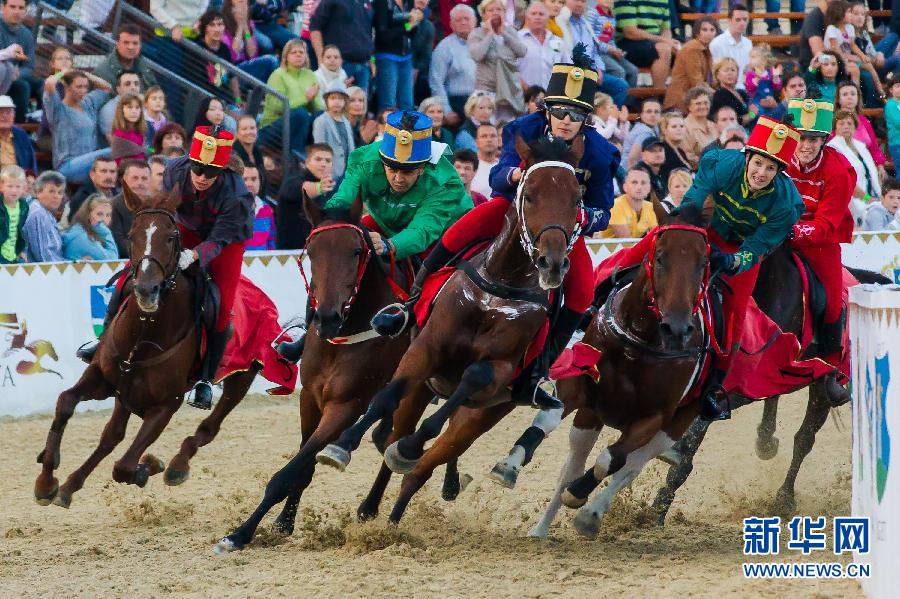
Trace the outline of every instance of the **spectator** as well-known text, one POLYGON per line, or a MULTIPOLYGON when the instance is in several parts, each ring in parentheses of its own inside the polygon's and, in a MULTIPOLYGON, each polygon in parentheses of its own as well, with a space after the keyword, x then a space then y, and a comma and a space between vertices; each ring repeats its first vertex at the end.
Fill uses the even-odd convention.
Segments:
POLYGON ((62 234, 63 254, 66 259, 75 261, 80 260, 113 260, 118 259, 118 251, 110 227, 112 215, 112 204, 110 199, 100 194, 93 194, 86 199, 74 216, 71 224, 62 234))
POLYGON ((862 229, 868 231, 900 230, 900 219, 898 219, 898 208, 900 208, 900 181, 889 176, 884 182, 881 202, 869 204, 865 214, 862 229))
MULTIPOLYGON (((432 63, 432 54, 435 42, 435 28, 430 19, 424 18, 415 28, 411 42, 413 86, 413 94, 415 103, 431 95, 429 85, 430 68, 432 63)), ((428 0, 414 0, 414 7, 424 12, 428 7, 428 0)))
POLYGON ((594 102, 594 126, 603 137, 621 149, 630 127, 628 116, 628 109, 623 106, 620 110, 615 104, 610 96, 602 92, 596 92, 594 102))
POLYGON ((837 100, 835 108, 848 112, 852 112, 856 114, 859 124, 853 136, 864 144, 869 151, 877 167, 880 179, 884 179, 886 175, 885 168, 886 158, 881 150, 879 143, 871 123, 862 111, 862 95, 858 86, 851 81, 846 80, 839 83, 837 87, 837 100))
POLYGON ((60 77, 59 75, 47 79, 45 83, 44 108, 53 137, 53 166, 72 183, 83 183, 88 177, 88 173, 95 158, 101 155, 108 156, 110 152, 109 148, 98 149, 97 136, 97 120, 100 107, 107 98, 110 88, 107 82, 91 74, 73 70, 60 77), (65 94, 61 100, 56 92, 56 85, 60 81, 64 82, 65 94), (98 89, 88 92, 90 80, 98 89))
POLYGON ((343 69, 354 85, 368 92, 372 65, 370 61, 374 51, 372 31, 372 11, 369 4, 353 0, 322 0, 312 17, 309 26, 312 46, 319 63, 323 62, 325 45, 336 45, 343 59, 343 69))
POLYGON ((413 110, 412 38, 416 33, 417 27, 424 17, 422 10, 412 5, 412 0, 384 0, 374 0, 374 11, 376 78, 379 111, 387 106, 397 106, 403 110, 413 110))
POLYGON ((118 191, 116 187, 117 170, 115 161, 110 156, 98 156, 93 162, 86 182, 70 197, 67 208, 69 216, 74 216, 77 212, 86 198, 98 193, 106 197, 113 197, 118 191))
POLYGON ((890 96, 884 108, 884 115, 887 127, 888 141, 888 147, 896 169, 900 164, 900 71, 893 71, 887 76, 888 89, 890 96))
POLYGON ((865 145, 852 137, 860 124, 855 113, 842 110, 836 110, 834 119, 835 135, 826 145, 836 148, 850 162, 857 174, 857 182, 850 205, 857 227, 861 224, 864 215, 868 204, 872 198, 881 199, 881 188, 877 168, 871 155, 865 145))
POLYGON ((548 20, 548 30, 558 37, 563 38, 564 34, 559 22, 567 22, 571 14, 566 6, 565 0, 543 0, 544 3, 548 10, 549 17, 548 20))
MULTIPOLYGON (((743 89, 744 73, 749 64, 750 54, 753 44, 745 34, 748 26, 750 13, 744 4, 732 4, 728 12, 728 29, 714 38, 709 47, 714 64, 726 58, 732 59, 737 67, 736 81, 738 89, 743 89)), ((715 73, 712 78, 715 82, 715 73)))
POLYGON ((650 200, 651 186, 650 177, 645 169, 638 167, 633 167, 628 170, 623 187, 623 194, 615 199, 611 212, 608 228, 602 232, 601 237, 608 238, 638 238, 643 236, 651 229, 657 226, 657 220, 650 200))
POLYGON ((489 123, 483 123, 478 126, 476 140, 478 164, 475 174, 470 186, 473 190, 489 198, 494 196, 489 180, 491 170, 499 161, 500 137, 496 127, 489 123))
POLYGON ((471 189, 471 184, 478 168, 479 162, 476 154, 470 150, 466 149, 456 151, 453 155, 452 160, 453 164, 463 183, 466 191, 472 199, 474 207, 488 201, 487 197, 471 189))
POLYGON ((184 128, 179 124, 175 122, 169 122, 164 125, 155 133, 152 144, 153 154, 164 155, 169 148, 178 148, 182 155, 185 151, 185 141, 187 138, 184 128))
POLYGON ((714 124, 709 120, 709 116, 712 92, 707 86, 703 85, 689 89, 686 95, 686 101, 688 105, 688 113, 685 119, 686 130, 685 134, 684 149, 689 160, 694 164, 698 164, 701 151, 716 139, 718 134, 714 124))
POLYGON ((686 192, 691 186, 693 182, 693 176, 689 170, 682 168, 678 168, 671 171, 667 178, 669 195, 660 202, 669 214, 676 208, 680 206, 686 192))
POLYGON ((663 88, 670 73, 670 67, 673 53, 679 48, 679 43, 671 36, 669 4, 666 0, 622 0, 617 2, 613 12, 617 19, 618 37, 618 45, 626 54, 629 61, 638 67, 650 67, 653 87, 663 88))
POLYGON ((22 168, 37 171, 37 163, 33 144, 30 136, 23 130, 13 124, 14 120, 15 106, 11 98, 3 94, 0 98, 0 166, 18 165, 22 168))
POLYGON ((547 8, 540 1, 533 1, 526 11, 524 27, 518 33, 526 49, 526 54, 517 61, 522 89, 526 91, 530 86, 543 85, 549 80, 553 64, 568 61, 571 51, 562 40, 547 29, 548 15, 547 8))
POLYGON ((780 92, 782 87, 781 75, 783 68, 779 65, 775 66, 775 60, 768 44, 758 44, 752 49, 750 57, 750 63, 746 71, 744 83, 745 89, 754 109, 752 110, 757 116, 766 116, 771 118, 777 106, 776 98, 780 92))
MULTIPOLYGON (((226 60, 254 78, 264 82, 278 66, 278 61, 276 57, 270 54, 261 52, 255 25, 250 16, 248 0, 224 0, 222 15, 224 23, 224 32, 220 41, 229 49, 229 56, 226 60)), ((232 80, 237 78, 228 75, 232 80)))
MULTIPOLYGON (((768 35, 779 36, 783 34, 778 19, 765 19, 768 35)), ((766 12, 773 13, 777 13, 782 12, 782 4, 781 0, 765 0, 766 12)), ((790 12, 802 13, 806 11, 806 0, 790 0, 789 4, 790 8, 790 12)), ((792 34, 796 34, 801 26, 796 22, 790 19, 790 30, 792 34)))
MULTIPOLYGON (((495 112, 502 121, 512 120, 525 112, 525 107, 521 84, 518 73, 517 61, 526 54, 527 48, 515 31, 509 28, 504 21, 506 6, 502 0, 482 0, 478 8, 482 18, 482 26, 472 31, 467 39, 468 47, 476 65, 476 75, 475 90, 494 94, 495 112)), ((475 147, 468 147, 474 151, 475 147)))
MULTIPOLYGON (((737 63, 734 59, 726 57, 715 63, 712 71, 714 91, 711 102, 711 113, 715 113, 723 107, 731 108, 742 123, 747 126, 756 118, 757 113, 749 108, 746 92, 737 86, 739 68, 737 63)), ((778 110, 777 103, 773 110, 778 110)))
POLYGON ((331 44, 325 47, 318 61, 319 65, 315 72, 321 96, 324 104, 324 90, 329 87, 332 83, 339 83, 344 86, 348 85, 349 77, 342 67, 343 60, 339 48, 335 45, 331 44))
POLYGON ((830 0, 818 0, 816 7, 809 11, 803 21, 800 33, 799 58, 800 65, 804 68, 811 66, 812 60, 826 49, 824 42, 824 38, 826 27, 825 14, 830 0))
MULTIPOLYGON (((833 0, 829 3, 825 16, 826 28, 823 40, 825 48, 840 56, 851 79, 859 85, 860 77, 863 54, 855 44, 855 29, 850 22, 851 18, 850 4, 844 0, 833 0)), ((879 91, 879 95, 883 95, 878 76, 871 64, 866 63, 876 81, 876 85, 879 91)))
POLYGON ((422 101, 419 106, 418 111, 424 114, 430 118, 432 122, 432 137, 433 141, 445 144, 451 148, 454 148, 454 138, 452 132, 446 127, 444 127, 444 104, 441 98, 432 96, 422 101))
POLYGON ((526 106, 527 114, 532 114, 542 109, 542 104, 547 92, 542 86, 534 85, 526 89, 524 93, 524 99, 526 106))
POLYGON ((155 133, 164 125, 168 122, 168 118, 166 114, 166 99, 164 91, 157 85, 146 90, 144 94, 144 117, 148 127, 146 138, 146 145, 151 145, 155 133))
POLYGON ((274 50, 280 52, 289 41, 298 37, 277 22, 286 10, 286 4, 284 0, 256 0, 252 3, 251 15, 256 27, 260 52, 266 54, 270 53, 274 50))
POLYGON ((374 120, 368 118, 368 100, 365 90, 357 86, 352 86, 347 89, 349 98, 348 103, 347 117, 353 130, 354 136, 354 145, 357 147, 371 143, 377 133, 378 123, 374 120))
POLYGON ((228 131, 236 134, 237 124, 235 120, 231 115, 227 114, 224 102, 220 99, 212 96, 207 96, 199 104, 192 129, 196 129, 199 126, 210 126, 219 125, 223 127, 228 131))
POLYGON ((467 46, 467 40, 476 24, 475 10, 464 4, 458 4, 449 11, 450 25, 452 33, 440 41, 435 48, 432 57, 432 65, 428 75, 432 95, 441 98, 444 103, 445 118, 449 126, 458 126, 463 119, 465 102, 475 89, 476 66, 467 46))
MULTIPOLYGON (((209 0, 150 0, 150 6, 149 11, 152 17, 161 23, 170 33, 172 42, 179 43, 186 37, 191 38, 195 36, 193 27, 199 21, 209 5, 209 0)), ((153 48, 153 53, 162 50, 162 46, 152 42, 147 45, 153 48)), ((162 39, 169 39, 159 37, 152 41, 157 42, 162 39)))
POLYGON ((7 49, 14 45, 19 47, 12 50, 16 53, 14 59, 18 65, 19 75, 6 92, 12 99, 16 107, 15 116, 15 122, 21 123, 25 122, 29 99, 38 93, 42 84, 41 80, 33 75, 35 64, 35 39, 30 29, 23 25, 27 13, 26 8, 26 0, 4 0, 0 14, 0 48, 7 49))
POLYGON ((128 70, 122 70, 116 77, 116 85, 115 89, 116 95, 110 98, 103 106, 100 110, 98 117, 98 126, 105 139, 108 140, 113 128, 113 122, 120 98, 125 95, 137 95, 141 94, 141 81, 139 76, 136 72, 128 70))
POLYGON ((324 92, 326 111, 314 119, 313 127, 313 139, 315 144, 327 144, 332 148, 333 154, 332 162, 333 176, 336 179, 343 174, 346 168, 346 162, 350 152, 355 148, 352 127, 344 115, 348 96, 343 82, 333 82, 324 92))
POLYGON ((804 99, 807 95, 807 89, 805 77, 800 71, 795 71, 788 74, 784 79, 784 85, 782 91, 782 100, 777 105, 772 118, 777 121, 781 121, 787 113, 787 101, 790 99, 804 99))
MULTIPOLYGON (((208 10, 199 18, 198 31, 198 37, 194 43, 226 63, 231 63, 231 50, 224 40, 226 28, 223 14, 216 10, 208 10)), ((220 62, 208 61, 205 65, 207 76, 206 80, 200 84, 205 90, 226 102, 232 102, 236 105, 240 104, 240 97, 239 80, 235 77, 229 77, 229 73, 220 62)))
POLYGON ((638 162, 641 144, 646 137, 659 137, 659 123, 661 115, 661 103, 655 99, 647 99, 642 102, 638 120, 634 124, 625 138, 622 149, 622 155, 625 159, 626 164, 630 167, 638 162))
POLYGON ((676 55, 674 66, 671 75, 671 81, 666 91, 663 109, 677 108, 682 111, 687 111, 687 106, 684 97, 687 90, 698 85, 709 83, 712 67, 712 62, 709 44, 716 36, 718 32, 715 20, 710 17, 702 17, 696 21, 693 30, 695 35, 693 39, 687 42, 676 55))
MULTIPOLYGON (((140 198, 149 199, 154 194, 162 193, 162 173, 165 169, 165 159, 161 156, 152 156, 151 161, 156 163, 154 169, 158 172, 159 180, 156 189, 151 181, 151 170, 147 162, 140 160, 126 160, 118 167, 123 186, 127 187, 140 198)), ((119 257, 123 259, 128 259, 130 255, 130 244, 128 237, 133 221, 133 215, 124 200, 124 192, 120 192, 112 198, 112 217, 110 226, 117 249, 119 257)))
MULTIPOLYGON (((290 149, 302 156, 305 149, 306 142, 314 115, 324 109, 324 105, 319 98, 319 90, 315 74, 309 67, 309 60, 303 40, 295 39, 286 44, 282 53, 281 66, 273 72, 266 84, 287 97, 290 111, 290 149)), ((262 128, 261 135, 265 143, 277 145, 281 138, 282 123, 281 118, 285 109, 280 99, 267 94, 265 101, 263 115, 261 121, 262 128)))
POLYGON ((150 175, 149 176, 149 194, 158 194, 162 192, 163 186, 163 178, 166 166, 167 160, 164 156, 154 155, 149 158, 148 163, 150 175))
POLYGON ((130 24, 122 24, 116 35, 115 49, 93 69, 95 75, 118 87, 119 74, 123 71, 132 72, 138 76, 141 85, 146 89, 159 85, 146 59, 141 56, 142 45, 140 29, 136 25, 130 24))
MULTIPOLYGON (((114 12, 115 4, 115 0, 81 0, 80 7, 79 21, 83 24, 94 29, 100 30, 114 12)), ((50 4, 56 6, 61 9, 70 8, 74 2, 69 0, 61 0, 57 2, 50 2, 50 4)))
POLYGON ((662 169, 665 162, 665 154, 664 145, 661 139, 657 137, 651 137, 644 140, 641 145, 641 160, 634 166, 644 169, 650 177, 651 189, 657 199, 663 198, 667 195, 666 182, 662 169))
POLYGON ((302 19, 300 23, 300 37, 304 42, 307 48, 307 53, 309 54, 311 64, 310 68, 315 71, 318 66, 317 58, 310 40, 310 24, 312 16, 316 13, 321 0, 289 0, 289 10, 294 10, 298 5, 302 5, 301 11, 302 19))
POLYGON ((332 158, 333 153, 330 146, 323 144, 311 144, 306 150, 305 171, 300 175, 289 178, 285 181, 280 191, 276 208, 276 242, 278 249, 302 249, 312 227, 303 214, 303 193, 321 207, 336 188, 336 183, 333 177, 332 158))
POLYGON ((260 170, 255 166, 246 164, 242 176, 246 187, 253 194, 255 205, 253 231, 252 237, 245 241, 245 249, 259 251, 276 250, 276 236, 274 211, 271 204, 260 197, 261 182, 260 177, 260 170))
POLYGON ((118 103, 112 126, 112 131, 109 138, 111 153, 111 157, 115 160, 117 165, 124 159, 146 159, 146 150, 144 145, 147 129, 147 125, 143 115, 143 104, 139 95, 125 94, 118 103))
POLYGON ((386 125, 387 116, 397 110, 395 107, 387 107, 379 113, 377 120, 377 124, 376 135, 373 141, 381 141, 383 137, 386 125))
POLYGON ((819 98, 831 102, 835 102, 837 82, 844 80, 847 76, 842 59, 836 54, 830 51, 824 51, 813 59, 807 74, 807 83, 808 87, 813 84, 819 89, 819 98))
POLYGON ((715 141, 709 144, 701 153, 701 159, 709 151, 713 149, 736 149, 740 150, 745 147, 748 137, 746 129, 736 124, 730 124, 723 128, 715 141))
POLYGON ((638 68, 626 59, 624 53, 616 44, 616 20, 613 10, 613 0, 599 0, 596 7, 597 17, 591 20, 593 31, 598 43, 598 51, 603 64, 604 72, 620 79, 624 79, 631 88, 637 86, 638 68))
POLYGON ((65 192, 66 178, 60 173, 52 170, 43 172, 35 182, 35 191, 36 199, 30 205, 22 233, 26 243, 26 256, 28 262, 40 262, 63 261, 62 242, 55 214, 59 211, 63 201, 65 192))
POLYGON ((0 193, 2 193, 2 202, 0 202, 0 264, 11 264, 24 261, 26 245, 23 229, 28 216, 29 208, 28 202, 23 198, 26 187, 26 180, 25 171, 17 165, 4 165, 0 171, 0 193))
POLYGON ((888 34, 881 42, 886 42, 885 49, 889 49, 888 56, 875 45, 866 26, 868 18, 868 9, 864 3, 858 0, 851 2, 851 15, 856 37, 855 41, 860 50, 870 59, 875 68, 879 70, 879 74, 890 72, 900 66, 900 57, 894 53, 897 43, 896 34, 888 34), (889 39, 894 35, 893 40, 889 39))
POLYGON ((258 175, 260 179, 260 188, 266 190, 266 181, 262 151, 257 143, 258 137, 258 129, 255 117, 248 115, 243 115, 237 121, 236 139, 233 148, 234 154, 241 158, 245 166, 256 166, 258 170, 258 175))
POLYGON ((490 123, 494 122, 495 104, 493 99, 488 93, 477 91, 467 99, 464 109, 465 120, 457 133, 455 141, 455 149, 469 149, 477 152, 477 146, 475 142, 477 127, 484 123, 490 123))
POLYGON ((668 180, 669 174, 676 169, 695 170, 697 165, 691 162, 683 148, 685 137, 685 126, 683 114, 676 112, 671 112, 664 114, 660 122, 661 138, 664 155, 664 160, 659 174, 664 180, 668 180))

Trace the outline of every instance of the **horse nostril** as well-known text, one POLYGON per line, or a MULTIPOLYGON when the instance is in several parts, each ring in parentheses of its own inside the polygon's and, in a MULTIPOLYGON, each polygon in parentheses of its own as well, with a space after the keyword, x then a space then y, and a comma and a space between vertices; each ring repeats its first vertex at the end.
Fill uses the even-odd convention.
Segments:
POLYGON ((548 257, 541 255, 536 261, 536 267, 542 270, 546 270, 550 268, 550 261, 548 257))
POLYGON ((694 325, 692 324, 688 324, 685 329, 685 337, 686 337, 692 334, 694 330, 694 325))
POLYGON ((568 257, 564 257, 561 264, 561 268, 564 272, 568 270, 570 265, 570 261, 568 257))
POLYGON ((660 323, 660 328, 663 333, 668 336, 672 336, 673 332, 671 327, 668 323, 664 322, 660 323))

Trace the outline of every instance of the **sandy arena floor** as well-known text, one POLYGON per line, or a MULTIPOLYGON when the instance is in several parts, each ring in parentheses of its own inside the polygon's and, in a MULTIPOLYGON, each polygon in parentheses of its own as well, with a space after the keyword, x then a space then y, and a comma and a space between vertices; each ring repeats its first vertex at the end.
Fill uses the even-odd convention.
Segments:
MULTIPOLYGON (((793 435, 805 409, 805 393, 783 400, 778 429, 782 451, 770 462, 759 462, 752 448, 762 405, 737 411, 732 421, 714 425, 696 460, 694 474, 681 491, 665 529, 652 525, 645 511, 668 467, 655 461, 612 507, 595 542, 584 541, 570 526, 572 512, 563 513, 562 522, 544 543, 524 538, 549 496, 566 452, 568 421, 542 448, 513 491, 503 490, 485 476, 531 419, 531 410, 519 409, 461 458, 460 469, 475 479, 454 504, 440 500, 442 468, 414 500, 397 530, 384 522, 399 485, 395 476, 378 521, 362 525, 350 519, 372 481, 380 458, 367 438, 346 473, 320 467, 303 499, 296 533, 284 542, 263 533, 245 552, 213 557, 212 545, 253 510, 269 477, 295 450, 298 440, 296 399, 249 398, 227 421, 219 438, 195 457, 190 481, 172 489, 155 476, 144 490, 111 482, 111 463, 126 449, 123 443, 75 496, 70 510, 35 504, 31 489, 39 468, 35 461, 51 421, 48 415, 0 422, 0 597, 154 597, 167 596, 364 597, 387 596, 424 597, 733 597, 862 597, 858 584, 850 581, 746 581, 742 575, 742 517, 766 513, 766 505, 786 473, 793 435)), ((849 406, 838 411, 841 430, 830 417, 797 480, 799 513, 832 517, 850 512, 850 455, 849 406)), ((92 450, 109 412, 77 414, 68 425, 62 448, 61 482, 92 450)), ((167 461, 200 420, 202 413, 185 406, 151 451, 167 461)), ((831 561, 834 556, 824 553, 807 561, 831 561)), ((138 423, 133 417, 126 441, 132 438, 138 423)), ((780 558, 801 561, 797 555, 780 558)))

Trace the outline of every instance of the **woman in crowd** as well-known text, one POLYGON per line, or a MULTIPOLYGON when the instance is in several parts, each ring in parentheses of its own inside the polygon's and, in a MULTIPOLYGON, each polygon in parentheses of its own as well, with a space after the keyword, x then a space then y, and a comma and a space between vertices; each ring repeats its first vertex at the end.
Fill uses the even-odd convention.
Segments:
POLYGON ((826 51, 813 58, 806 76, 808 87, 814 83, 819 89, 819 98, 834 103, 838 82, 848 79, 843 60, 835 52, 826 51))
MULTIPOLYGON (((57 46, 53 51, 48 62, 48 66, 52 76, 62 73, 64 73, 73 68, 73 60, 71 52, 65 47, 61 46, 57 46)), ((39 150, 48 152, 52 151, 52 139, 46 112, 41 115, 41 121, 38 130, 35 145, 39 150)), ((62 83, 57 83, 56 92, 61 99, 64 95, 65 91, 62 83)))
POLYGON ((243 115, 238 119, 237 124, 236 140, 233 146, 233 150, 235 155, 241 158, 244 164, 257 167, 259 174, 261 191, 266 189, 266 172, 264 166, 263 154, 257 142, 258 138, 258 129, 255 117, 248 115, 243 115))
POLYGON ((492 93, 495 97, 497 117, 503 121, 510 121, 526 112, 525 104, 518 71, 518 59, 524 57, 528 49, 515 30, 505 24, 506 4, 501 0, 482 0, 477 9, 482 18, 482 26, 477 28, 470 33, 467 42, 472 57, 476 64, 476 78, 475 89, 492 93))
POLYGON ((718 132, 714 123, 709 118, 712 90, 704 85, 689 89, 685 97, 688 108, 688 113, 685 119, 685 139, 682 147, 687 157, 692 164, 698 164, 700 155, 703 149, 717 139, 718 132))
POLYGON ((869 151, 878 170, 879 177, 883 180, 886 175, 885 166, 886 158, 881 149, 871 123, 867 117, 862 113, 863 104, 859 87, 849 79, 839 83, 837 87, 836 109, 856 114, 859 123, 853 137, 863 143, 869 151))
POLYGON ((693 174, 688 170, 684 168, 676 168, 669 173, 667 180, 667 188, 669 193, 662 201, 663 206, 669 214, 676 208, 680 206, 685 194, 693 182, 693 174))
POLYGON ((757 116, 756 111, 749 107, 746 92, 737 88, 739 73, 739 65, 732 57, 725 57, 715 63, 712 70, 713 84, 715 91, 712 97, 710 112, 715 113, 721 106, 728 106, 734 109, 739 121, 747 127, 757 116))
POLYGON ((353 130, 354 136, 354 145, 357 147, 371 143, 375 138, 378 128, 378 124, 376 120, 368 118, 368 102, 367 93, 361 88, 357 86, 350 86, 347 91, 349 97, 347 109, 347 117, 353 130))
POLYGON ((432 137, 434 141, 446 144, 452 149, 454 146, 454 138, 452 132, 448 129, 443 127, 444 114, 443 101, 440 97, 433 96, 425 99, 420 103, 418 111, 425 114, 432 120, 432 137))
POLYGON ((226 112, 226 107, 224 101, 214 96, 207 96, 199 104, 193 126, 194 130, 198 126, 206 126, 221 125, 228 131, 233 134, 236 132, 237 124, 234 118, 226 112))
POLYGON ((835 129, 835 135, 827 144, 835 148, 850 162, 857 174, 857 180, 850 206, 856 225, 860 225, 864 217, 867 206, 872 200, 880 202, 881 188, 878 170, 872 156, 864 143, 853 137, 859 125, 859 120, 854 111, 837 110, 834 117, 835 129))
POLYGON ((477 152, 475 141, 477 128, 484 123, 493 123, 496 107, 493 97, 488 93, 476 90, 468 99, 465 104, 464 111, 466 118, 457 133, 455 140, 455 150, 468 149, 477 152))
POLYGON ((694 38, 686 43, 676 54, 674 65, 671 72, 671 81, 666 91, 665 98, 663 105, 664 110, 676 108, 682 111, 687 111, 687 103, 685 97, 687 90, 699 85, 709 83, 712 66, 712 58, 709 48, 709 44, 718 34, 718 28, 715 20, 711 17, 706 16, 696 20, 693 28, 694 38))
POLYGON ((101 194, 97 193, 88 197, 82 204, 72 219, 71 224, 62 234, 63 253, 66 259, 73 260, 115 260, 119 258, 118 250, 110 228, 112 213, 112 201, 101 194))
POLYGON ((184 128, 179 124, 175 122, 168 122, 159 129, 154 135, 152 146, 153 153, 157 155, 165 155, 170 148, 178 148, 183 154, 185 151, 185 141, 187 138, 184 128))
POLYGON ((278 60, 273 54, 261 54, 255 24, 250 17, 250 13, 248 0, 224 0, 222 11, 224 26, 222 42, 228 49, 230 54, 229 61, 246 73, 262 81, 266 81, 271 74, 278 66, 278 60))
POLYGON ((671 112, 663 115, 660 121, 660 128, 665 156, 665 160, 660 169, 660 178, 665 181, 673 170, 680 168, 690 170, 696 169, 696 163, 691 162, 683 147, 686 132, 684 116, 677 112, 671 112))
POLYGON ((558 22, 567 22, 572 13, 565 4, 565 0, 543 0, 543 4, 547 7, 549 15, 547 29, 562 40, 564 33, 558 22))

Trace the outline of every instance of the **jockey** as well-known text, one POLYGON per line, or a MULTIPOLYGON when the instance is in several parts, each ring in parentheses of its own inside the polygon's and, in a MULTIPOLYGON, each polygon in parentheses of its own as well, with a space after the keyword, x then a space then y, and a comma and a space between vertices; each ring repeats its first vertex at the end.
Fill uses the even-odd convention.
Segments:
MULTIPOLYGON (((196 261, 207 270, 220 292, 220 307, 214 329, 209 335, 200 375, 187 404, 208 411, 212 405, 212 381, 223 356, 230 333, 231 314, 243 262, 244 242, 252 236, 254 199, 245 186, 236 166, 230 162, 234 135, 218 127, 199 126, 194 133, 189 155, 173 159, 167 163, 163 178, 163 188, 167 193, 180 184, 182 199, 175 215, 183 249, 178 262, 179 269, 184 270, 196 261)), ((107 310, 105 325, 110 323, 118 311, 122 298, 121 290, 125 276, 119 279, 107 310)), ((78 351, 78 358, 90 362, 100 342, 78 351)))
MULTIPOLYGON (((325 204, 325 209, 349 209, 359 196, 369 212, 361 221, 368 229, 375 252, 382 256, 392 255, 399 260, 422 253, 438 241, 445 230, 472 207, 472 201, 450 160, 451 154, 446 144, 432 141, 432 120, 421 112, 399 111, 388 115, 382 141, 357 148, 350 154, 345 175, 337 191, 325 204)), ((294 362, 300 359, 305 340, 305 334, 296 341, 279 344, 278 351, 283 357, 294 362)))
MULTIPOLYGON (((382 312, 373 319, 376 330, 383 334, 398 334, 407 320, 407 315, 415 304, 427 276, 445 265, 472 242, 499 235, 523 172, 515 146, 517 137, 528 143, 545 136, 571 141, 580 135, 584 138, 585 151, 576 172, 583 189, 584 213, 583 236, 591 236, 607 227, 613 202, 613 178, 619 166, 619 152, 588 124, 599 77, 580 43, 573 53, 573 64, 554 64, 548 86, 544 109, 508 123, 503 130, 503 145, 498 164, 491 169, 490 180, 495 198, 470 211, 447 231, 429 255, 418 273, 405 308, 399 313, 382 312)), ((557 316, 542 353, 530 371, 526 371, 518 378, 513 399, 518 403, 532 404, 543 409, 562 408, 562 403, 539 386, 547 378, 549 368, 567 344, 593 299, 592 262, 583 239, 579 238, 569 255, 570 267, 564 282, 564 305, 557 316)))
MULTIPOLYGON (((845 314, 842 310, 842 268, 840 243, 850 242, 853 229, 853 219, 849 207, 856 179, 855 171, 846 158, 825 143, 832 131, 834 104, 814 98, 788 100, 788 111, 802 137, 786 171, 793 180, 806 207, 800 221, 793 226, 790 247, 805 258, 824 286, 826 298, 824 321, 818 339, 819 356, 837 369, 840 362, 845 314)), ((833 372, 825 378, 826 390, 833 405, 841 405, 850 399, 849 391, 839 384, 833 372)))

